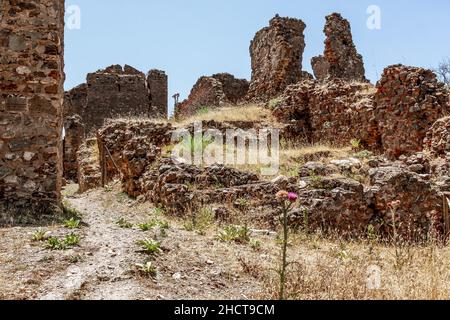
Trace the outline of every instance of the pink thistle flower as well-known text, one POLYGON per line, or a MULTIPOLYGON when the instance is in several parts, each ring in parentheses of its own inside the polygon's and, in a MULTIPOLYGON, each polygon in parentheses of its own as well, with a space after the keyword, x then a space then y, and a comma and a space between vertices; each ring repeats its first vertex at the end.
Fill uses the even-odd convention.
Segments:
POLYGON ((294 192, 290 192, 288 195, 288 200, 291 202, 295 202, 297 201, 299 196, 295 193, 294 192))

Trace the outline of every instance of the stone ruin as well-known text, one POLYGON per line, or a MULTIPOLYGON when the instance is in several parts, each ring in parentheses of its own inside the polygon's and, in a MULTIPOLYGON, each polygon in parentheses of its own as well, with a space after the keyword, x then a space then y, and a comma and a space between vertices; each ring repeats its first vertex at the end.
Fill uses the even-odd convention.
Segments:
POLYGON ((284 18, 277 15, 270 21, 269 26, 257 32, 250 46, 250 50, 252 70, 252 78, 249 91, 247 97, 248 100, 262 101, 267 101, 280 95, 287 86, 298 82, 304 78, 311 77, 302 71, 302 65, 303 53, 305 48, 304 31, 306 26, 302 20, 290 18, 284 18))
POLYGON ((435 75, 429 70, 399 65, 394 65, 386 68, 381 79, 375 87, 368 83, 346 82, 340 79, 333 79, 324 84, 317 81, 305 81, 287 88, 280 102, 273 112, 277 119, 288 124, 293 132, 307 142, 333 141, 338 145, 344 146, 349 144, 351 140, 359 140, 362 146, 372 151, 385 153, 390 159, 395 159, 402 155, 410 155, 423 150, 423 142, 428 131, 434 123, 450 111, 449 102, 449 95, 443 84, 438 82, 435 75))
MULTIPOLYGON (((105 118, 128 115, 130 103, 148 116, 167 115, 167 78, 164 73, 155 70, 146 75, 131 67, 113 66, 88 76, 88 82, 66 93, 64 116, 66 132, 64 147, 61 138, 63 111, 63 1, 31 0, 26 4, 0 1, 0 48, 2 65, 0 87, 0 210, 24 218, 30 213, 39 218, 53 213, 60 205, 60 194, 63 162, 67 178, 73 179, 76 173, 81 192, 104 185, 116 177, 120 177, 123 191, 131 196, 163 206, 172 214, 189 214, 204 204, 211 205, 217 218, 226 220, 232 215, 231 210, 241 210, 251 220, 272 225, 277 221, 275 193, 280 190, 298 192, 302 206, 289 217, 293 225, 323 230, 338 231, 345 236, 366 234, 368 226, 372 224, 382 236, 391 234, 391 221, 398 222, 398 232, 406 237, 416 236, 418 232, 443 231, 444 195, 449 196, 450 176, 449 118, 442 117, 450 112, 449 93, 429 70, 398 65, 387 67, 376 87, 365 81, 363 63, 352 44, 349 24, 337 14, 329 15, 325 29, 327 38, 324 58, 315 59, 317 81, 301 72, 301 58, 304 47, 303 31, 305 27, 300 20, 275 17, 268 27, 258 33, 251 45, 253 74, 251 85, 226 73, 201 78, 180 110, 182 115, 195 113, 202 107, 236 104, 248 97, 268 100, 281 95, 280 101, 273 109, 274 116, 292 132, 289 139, 298 142, 334 141, 338 144, 348 145, 350 139, 359 139, 361 146, 378 153, 364 161, 357 159, 334 159, 326 163, 308 162, 301 166, 294 177, 278 177, 271 181, 263 180, 254 174, 219 165, 201 167, 185 164, 167 157, 174 128, 170 123, 158 123, 148 120, 125 119, 104 123, 105 118), (96 138, 84 140, 85 132, 103 125, 96 138), (401 200, 398 207, 392 208, 394 200, 401 200)), ((223 131, 231 127, 262 128, 264 123, 222 123, 210 120, 205 126, 223 131)), ((0 223, 8 222, 11 216, 1 215, 0 223)))
POLYGON ((226 73, 222 73, 218 74, 215 74, 209 77, 201 77, 197 82, 192 89, 188 99, 178 105, 175 111, 175 118, 183 118, 197 114, 202 108, 212 108, 230 105, 235 105, 242 101, 248 92, 249 84, 247 80, 243 79, 236 79, 233 75, 226 73))
POLYGON ((102 127, 106 119, 125 117, 168 118, 168 79, 163 71, 155 70, 151 70, 147 76, 143 73, 127 65, 123 67, 119 65, 114 65, 104 69, 87 75, 87 83, 79 86, 65 93, 64 106, 64 113, 65 117, 71 116, 77 114, 81 117, 87 133, 97 130, 102 127))
POLYGON ((149 94, 150 106, 149 117, 163 118, 167 119, 169 113, 168 106, 168 77, 164 71, 154 69, 149 71, 147 75, 147 86, 149 94))
POLYGON ((65 77, 63 69, 64 65, 63 55, 64 45, 64 0, 29 0, 25 1, 0 1, 0 171, 0 224, 12 222, 11 220, 26 222, 28 217, 32 220, 45 217, 60 211, 60 193, 62 181, 62 104, 64 91, 63 86, 65 77))
POLYGON ((443 84, 438 82, 436 75, 432 71, 421 68, 407 67, 400 65, 394 65, 385 69, 381 79, 377 84, 377 93, 375 97, 376 115, 380 135, 385 152, 390 158, 395 158, 401 155, 414 153, 423 150, 423 142, 428 131, 437 120, 445 116, 450 110, 448 103, 449 99, 448 91, 443 84))
POLYGON ((316 79, 321 81, 334 78, 343 79, 349 81, 353 80, 363 82, 367 81, 365 77, 365 70, 362 56, 357 51, 353 42, 350 23, 338 13, 334 13, 326 17, 326 24, 324 30, 326 37, 324 55, 312 58, 312 65, 316 79))

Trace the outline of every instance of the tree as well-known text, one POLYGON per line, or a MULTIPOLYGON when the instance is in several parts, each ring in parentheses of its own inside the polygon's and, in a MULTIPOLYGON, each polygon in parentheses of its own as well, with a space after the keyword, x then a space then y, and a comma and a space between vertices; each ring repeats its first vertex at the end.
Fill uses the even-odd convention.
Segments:
POLYGON ((434 71, 438 76, 439 80, 446 84, 446 85, 450 85, 450 58, 447 58, 443 60, 434 71))

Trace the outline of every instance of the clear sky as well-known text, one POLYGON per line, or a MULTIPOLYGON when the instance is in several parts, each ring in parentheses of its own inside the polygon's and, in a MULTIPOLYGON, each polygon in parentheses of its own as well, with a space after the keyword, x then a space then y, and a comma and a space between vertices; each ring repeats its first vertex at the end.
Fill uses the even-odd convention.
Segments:
POLYGON ((310 58, 323 52, 325 16, 333 12, 339 12, 351 22, 354 40, 358 50, 364 57, 367 77, 374 83, 378 80, 384 67, 391 64, 400 63, 417 66, 434 67, 445 57, 450 57, 450 0, 276 0, 66 0, 66 6, 77 5, 81 10, 81 29, 66 30, 65 47, 66 79, 65 88, 69 89, 85 81, 86 74, 113 64, 129 64, 144 72, 156 68, 166 71, 169 76, 169 94, 179 92, 185 99, 193 85, 200 76, 228 71, 238 77, 250 79, 251 73, 249 51, 250 41, 258 30, 267 25, 269 20, 276 14, 303 19, 307 26, 305 31, 306 47, 303 62, 303 69, 311 72, 310 58), (371 4, 381 8, 381 30, 370 30, 367 26, 367 9, 371 4))

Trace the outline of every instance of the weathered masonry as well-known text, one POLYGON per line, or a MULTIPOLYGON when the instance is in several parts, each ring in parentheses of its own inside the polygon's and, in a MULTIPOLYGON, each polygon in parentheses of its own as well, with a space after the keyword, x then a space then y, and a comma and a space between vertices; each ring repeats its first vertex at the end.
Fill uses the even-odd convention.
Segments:
POLYGON ((7 223, 12 220, 26 222, 26 217, 41 218, 46 215, 52 214, 59 209, 62 174, 62 112, 64 73, 63 47, 64 27, 64 0, 30 0, 24 1, 0 0, 0 223, 7 223))
POLYGON ((164 71, 155 70, 151 70, 147 75, 140 71, 128 65, 114 65, 87 75, 87 82, 65 93, 64 104, 64 118, 76 115, 81 116, 81 122, 85 127, 86 134, 92 133, 101 128, 107 119, 127 117, 162 118, 167 119, 168 115, 168 78, 164 71))

